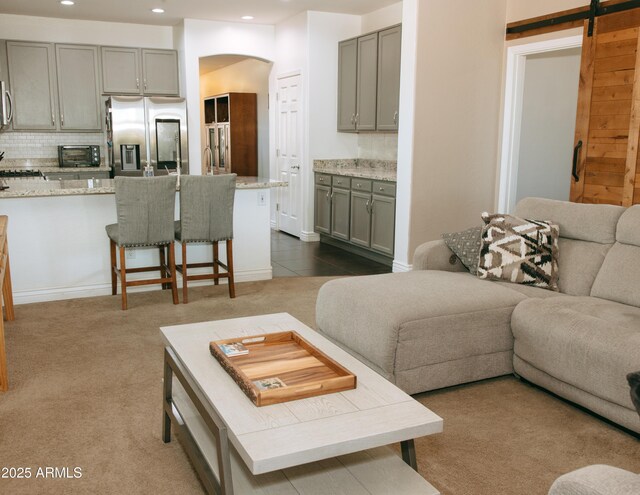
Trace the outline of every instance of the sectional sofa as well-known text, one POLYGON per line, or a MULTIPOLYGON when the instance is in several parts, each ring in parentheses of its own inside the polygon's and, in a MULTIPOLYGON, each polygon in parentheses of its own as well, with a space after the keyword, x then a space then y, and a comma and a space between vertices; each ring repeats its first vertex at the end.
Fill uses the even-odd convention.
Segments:
POLYGON ((517 204, 515 215, 528 219, 551 220, 559 225, 559 292, 505 282, 492 282, 472 276, 442 241, 429 242, 416 249, 412 272, 339 279, 328 282, 320 290, 317 301, 317 330, 407 392, 412 394, 468 382, 514 373, 635 432, 640 433, 640 419, 630 399, 626 374, 640 370, 640 205, 628 208, 606 205, 592 205, 528 198, 517 204))

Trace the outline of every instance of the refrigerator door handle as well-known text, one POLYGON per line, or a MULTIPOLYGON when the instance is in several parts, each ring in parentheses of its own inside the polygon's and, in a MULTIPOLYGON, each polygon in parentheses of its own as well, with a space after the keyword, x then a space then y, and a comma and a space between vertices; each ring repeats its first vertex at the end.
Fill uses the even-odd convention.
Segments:
POLYGON ((5 91, 9 108, 9 113, 7 117, 6 118, 6 123, 7 125, 11 123, 13 118, 13 102, 11 94, 9 91, 5 91))

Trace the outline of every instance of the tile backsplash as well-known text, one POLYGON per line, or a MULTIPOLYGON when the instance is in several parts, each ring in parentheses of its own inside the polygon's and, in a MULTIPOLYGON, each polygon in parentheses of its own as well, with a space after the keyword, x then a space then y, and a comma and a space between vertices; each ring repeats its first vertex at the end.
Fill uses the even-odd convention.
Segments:
POLYGON ((392 161, 397 161, 397 157, 398 137, 397 133, 358 133, 358 158, 363 159, 383 160, 392 161))
POLYGON ((4 151, 6 159, 33 158, 57 158, 57 145, 91 145, 96 144, 100 145, 101 158, 104 160, 106 146, 104 133, 79 133, 37 132, 0 132, 0 152, 4 151))

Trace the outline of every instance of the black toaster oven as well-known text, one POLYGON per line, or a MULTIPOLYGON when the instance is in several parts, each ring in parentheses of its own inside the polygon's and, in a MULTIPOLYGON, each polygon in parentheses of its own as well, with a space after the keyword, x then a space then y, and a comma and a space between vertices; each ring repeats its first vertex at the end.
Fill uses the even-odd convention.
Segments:
POLYGON ((62 145, 58 147, 58 151, 59 167, 96 167, 100 166, 100 146, 96 145, 62 145))

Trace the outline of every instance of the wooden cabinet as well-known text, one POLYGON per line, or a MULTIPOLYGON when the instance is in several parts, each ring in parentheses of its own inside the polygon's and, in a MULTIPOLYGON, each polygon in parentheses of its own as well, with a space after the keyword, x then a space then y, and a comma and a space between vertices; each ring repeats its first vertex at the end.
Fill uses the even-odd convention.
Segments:
POLYGON ((236 173, 240 176, 256 176, 258 172, 257 133, 257 93, 229 93, 205 98, 203 103, 205 116, 207 139, 207 145, 212 152, 214 166, 230 173, 236 173))
POLYGON ((179 95, 179 81, 177 51, 171 50, 164 50, 112 47, 101 47, 102 63, 102 80, 103 92, 109 94, 179 95))
POLYGON ((401 26, 395 26, 390 28, 348 40, 339 43, 338 70, 338 115, 337 130, 345 132, 370 131, 397 131, 399 105, 401 26))
POLYGON ((102 130, 101 107, 98 84, 99 79, 98 48, 94 46, 70 45, 56 45, 56 59, 59 113, 59 129, 64 130, 97 131, 102 130))
MULTIPOLYGON (((316 173, 315 182, 315 231, 343 242, 339 245, 347 247, 352 246, 360 249, 359 253, 374 252, 384 256, 380 259, 388 260, 394 253, 395 225, 395 200, 396 190, 395 183, 358 178, 316 173)), ((328 237, 320 237, 328 242, 328 237)))
POLYGON ((40 43, 7 41, 7 55, 10 85, 13 98, 13 130, 55 130, 57 125, 55 66, 55 58, 54 45, 49 43, 40 43))
POLYGON ((401 26, 396 26, 378 33, 378 43, 377 106, 376 129, 380 131, 398 131, 399 107, 401 44, 401 26))

